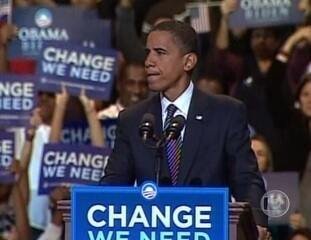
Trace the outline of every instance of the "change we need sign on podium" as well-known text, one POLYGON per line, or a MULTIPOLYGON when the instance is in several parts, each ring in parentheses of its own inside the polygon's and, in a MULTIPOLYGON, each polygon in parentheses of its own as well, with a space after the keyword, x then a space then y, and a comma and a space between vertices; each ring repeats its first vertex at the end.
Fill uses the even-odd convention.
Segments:
POLYGON ((72 224, 72 231, 71 235, 73 240, 186 240, 228 240, 228 189, 222 188, 158 187, 153 182, 146 182, 140 187, 74 187, 72 190, 72 210, 71 214, 72 224))

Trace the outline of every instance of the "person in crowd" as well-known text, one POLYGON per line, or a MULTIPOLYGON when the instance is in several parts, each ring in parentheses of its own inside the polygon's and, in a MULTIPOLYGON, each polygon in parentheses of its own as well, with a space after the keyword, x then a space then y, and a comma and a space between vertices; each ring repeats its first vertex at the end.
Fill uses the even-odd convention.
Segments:
POLYGON ((44 144, 48 143, 51 129, 51 123, 55 106, 55 94, 46 92, 38 92, 38 98, 37 109, 35 110, 34 115, 37 120, 38 124, 33 128, 34 134, 33 139, 28 139, 31 144, 31 152, 29 157, 27 161, 29 162, 29 174, 30 196, 30 200, 28 210, 29 219, 32 230, 32 235, 33 239, 37 239, 37 238, 42 232, 45 228, 49 220, 49 209, 48 211, 49 200, 47 196, 42 195, 38 195, 39 184, 40 168, 40 162, 43 150, 44 144))
POLYGON ((114 149, 110 157, 101 183, 105 185, 116 184, 133 185, 136 180, 138 185, 147 180, 155 180, 157 175, 154 170, 155 157, 145 145, 139 135, 139 126, 145 113, 152 113, 155 117, 155 134, 160 136, 163 126, 167 125, 175 114, 182 114, 187 120, 185 129, 180 138, 174 140, 174 144, 181 147, 182 154, 166 155, 169 150, 167 144, 160 170, 159 185, 163 184, 160 179, 167 179, 173 186, 180 185, 191 185, 191 179, 199 178, 203 186, 211 186, 228 185, 233 195, 237 201, 249 201, 254 208, 254 213, 261 239, 268 239, 269 235, 265 228, 258 225, 266 226, 266 217, 261 211, 259 205, 260 199, 264 193, 264 184, 257 167, 257 163, 251 150, 245 108, 240 102, 227 97, 206 94, 194 88, 191 77, 198 60, 197 34, 188 24, 175 21, 166 21, 156 25, 147 37, 145 67, 147 74, 148 89, 159 93, 152 97, 123 111, 119 116, 117 130, 117 135, 114 149), (208 117, 208 123, 204 120, 208 117))
MULTIPOLYGON (((281 42, 281 37, 280 30, 272 27, 252 29, 250 39, 251 53, 244 55, 235 55, 236 60, 234 69, 227 70, 232 72, 233 77, 238 80, 232 93, 237 98, 246 104, 249 122, 256 132, 264 136, 271 147, 274 158, 274 169, 277 171, 285 170, 281 168, 281 148, 280 144, 282 131, 287 127, 287 122, 291 107, 293 103, 293 98, 286 77, 286 65, 275 58, 277 52, 281 42)), ((228 35, 228 23, 220 26, 218 33, 216 44, 218 51, 224 57, 219 59, 226 59, 229 44, 228 35)), ((224 21, 228 21, 228 16, 230 12, 234 11, 235 7, 230 5, 230 9, 222 10, 224 21)), ((224 0, 223 4, 229 8, 227 3, 236 2, 235 0, 224 0)), ((225 66, 222 71, 226 71, 225 66)))
POLYGON ((251 137, 251 147, 254 152, 256 157, 259 170, 262 173, 268 172, 272 170, 273 161, 272 157, 272 153, 270 148, 267 142, 263 136, 256 134, 255 135, 251 137))
POLYGON ((212 74, 206 73, 208 74, 203 74, 200 76, 198 78, 195 82, 196 87, 202 91, 206 93, 221 94, 225 94, 226 92, 225 87, 221 79, 215 74, 214 75, 212 74))
MULTIPOLYGON (((104 140, 103 131, 99 121, 97 117, 97 113, 95 107, 95 101, 87 97, 83 88, 80 95, 79 99, 83 106, 90 129, 91 144, 94 146, 103 147, 104 145, 104 140)), ((70 95, 68 93, 65 84, 62 87, 61 93, 57 94, 56 99, 56 103, 51 124, 51 132, 49 138, 49 143, 57 143, 61 141, 61 133, 64 122, 64 119, 70 95)))
POLYGON ((293 93, 295 92, 299 83, 298 79, 301 79, 303 75, 307 70, 308 66, 310 65, 311 59, 311 26, 304 26, 299 28, 293 33, 289 36, 283 45, 278 53, 277 58, 287 64, 287 70, 288 80, 290 84, 293 93))
POLYGON ((16 182, 8 184, 4 183, 0 183, 0 235, 3 239, 8 240, 17 240, 21 239, 30 240, 31 238, 31 233, 28 220, 27 213, 27 204, 24 194, 27 189, 23 189, 27 183, 26 180, 27 176, 24 171, 20 168, 18 160, 17 162, 15 159, 11 167, 12 172, 16 177, 16 182))
POLYGON ((302 77, 306 73, 307 69, 311 66, 311 20, 311 0, 300 0, 298 6, 299 10, 304 13, 304 21, 286 40, 283 44, 278 53, 277 58, 287 64, 287 77, 293 93, 295 93, 302 77))
POLYGON ((305 229, 300 229, 296 230, 291 234, 290 235, 288 238, 288 240, 311 240, 311 233, 310 229, 304 228, 305 229))
POLYGON ((145 70, 143 64, 139 63, 126 63, 122 68, 121 72, 116 84, 117 90, 118 99, 117 99, 116 103, 112 104, 98 113, 98 118, 101 119, 113 118, 117 118, 120 111, 146 98, 148 95, 146 76, 145 70))
POLYGON ((27 208, 29 200, 29 190, 28 171, 33 139, 35 134, 35 130, 39 125, 41 121, 38 113, 38 109, 35 109, 29 123, 26 133, 26 138, 22 148, 20 160, 14 160, 11 167, 12 172, 15 176, 15 182, 11 184, 0 184, 0 235, 7 240, 31 239, 31 231, 27 213, 27 208))
POLYGON ((12 39, 17 33, 17 28, 16 26, 12 24, 4 23, 5 24, 1 24, 0 29, 0 72, 3 73, 7 72, 8 70, 7 51, 7 45, 11 38, 12 39))
POLYGON ((301 177, 300 189, 301 201, 300 205, 301 209, 301 212, 306 219, 307 223, 307 226, 311 226, 311 209, 310 205, 311 199, 310 183, 311 179, 311 160, 310 153, 311 145, 310 140, 311 124, 311 73, 305 75, 297 89, 296 97, 297 101, 297 105, 298 111, 295 111, 292 118, 292 123, 287 132, 289 136, 285 139, 292 139, 285 143, 283 148, 284 150, 284 161, 288 162, 288 165, 290 165, 291 169, 295 170, 299 172, 301 177))
MULTIPOLYGON (((40 162, 44 144, 49 142, 56 143, 61 141, 61 132, 67 104, 69 100, 69 94, 68 94, 65 86, 62 87, 62 92, 55 95, 47 92, 39 93, 38 112, 43 122, 36 129, 33 144, 31 156, 29 160, 30 162, 30 173, 31 199, 29 207, 29 217, 31 222, 33 237, 33 239, 37 239, 44 231, 48 225, 50 218, 49 201, 50 203, 49 196, 39 195, 37 194, 39 185, 40 162)), ((84 90, 81 90, 80 100, 83 106, 90 129, 91 141, 93 145, 101 147, 104 146, 104 142, 103 131, 97 118, 94 101, 88 98, 85 94, 84 90)), ((70 114, 75 115, 72 110, 70 114)))
POLYGON ((311 83, 310 85, 311 78, 311 74, 306 74, 301 81, 300 85, 298 86, 297 91, 295 96, 296 102, 295 104, 296 108, 291 110, 291 114, 287 116, 289 123, 288 128, 283 132, 282 141, 282 162, 279 164, 282 164, 282 169, 286 169, 288 171, 297 171, 302 178, 310 149, 310 122, 311 112, 310 108, 311 92, 311 83))
POLYGON ((61 211, 57 209, 57 201, 64 200, 66 200, 70 198, 70 192, 68 188, 66 187, 61 186, 56 188, 51 192, 50 197, 51 222, 49 223, 44 231, 37 240, 59 240, 63 239, 61 238, 63 234, 63 222, 62 213, 61 211))

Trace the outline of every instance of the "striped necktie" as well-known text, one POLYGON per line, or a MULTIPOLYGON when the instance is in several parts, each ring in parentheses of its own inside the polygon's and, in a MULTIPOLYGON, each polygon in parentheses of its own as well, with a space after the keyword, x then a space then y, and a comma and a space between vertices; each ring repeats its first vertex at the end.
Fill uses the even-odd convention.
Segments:
MULTIPOLYGON (((168 141, 165 143, 165 147, 166 155, 169 167, 169 169, 173 185, 176 185, 178 180, 179 169, 181 156, 181 146, 182 142, 180 134, 177 139, 172 139, 168 141)), ((164 125, 164 129, 166 130, 173 117, 175 112, 176 112, 177 108, 174 104, 170 104, 167 108, 167 114, 164 125)))

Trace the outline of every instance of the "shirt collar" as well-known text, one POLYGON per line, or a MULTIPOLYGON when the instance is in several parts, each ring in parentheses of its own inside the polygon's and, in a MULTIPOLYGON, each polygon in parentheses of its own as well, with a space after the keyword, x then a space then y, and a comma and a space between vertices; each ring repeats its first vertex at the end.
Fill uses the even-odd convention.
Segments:
POLYGON ((161 98, 162 114, 166 113, 167 108, 170 104, 174 104, 178 109, 179 112, 184 113, 182 114, 186 117, 188 113, 189 108, 191 99, 193 92, 194 86, 191 80, 190 83, 186 90, 174 101, 172 102, 165 97, 161 94, 161 98))

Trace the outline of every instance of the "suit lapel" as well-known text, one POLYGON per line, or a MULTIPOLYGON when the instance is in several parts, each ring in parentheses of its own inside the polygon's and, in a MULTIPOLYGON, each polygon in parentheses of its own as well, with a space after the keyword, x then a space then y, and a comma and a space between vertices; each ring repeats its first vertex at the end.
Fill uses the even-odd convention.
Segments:
POLYGON ((203 94, 195 88, 194 89, 190 105, 186 122, 186 127, 184 136, 183 140, 182 151, 182 156, 178 181, 179 184, 185 184, 187 177, 192 166, 196 160, 195 155, 202 140, 202 125, 206 119, 206 116, 205 116, 207 104, 206 99, 203 94))

